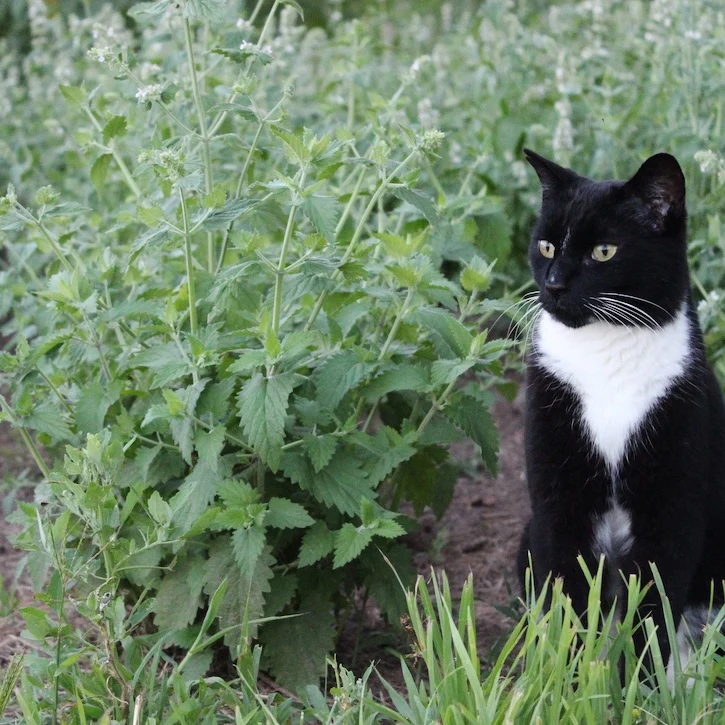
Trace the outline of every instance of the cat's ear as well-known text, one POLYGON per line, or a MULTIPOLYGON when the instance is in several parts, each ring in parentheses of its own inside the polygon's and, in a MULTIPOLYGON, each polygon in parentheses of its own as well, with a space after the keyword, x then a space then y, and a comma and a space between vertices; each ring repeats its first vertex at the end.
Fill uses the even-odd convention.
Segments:
POLYGON ((664 226, 665 221, 670 215, 679 216, 685 211, 685 179, 679 163, 672 155, 665 153, 659 153, 652 156, 645 161, 637 172, 624 186, 627 194, 638 197, 644 204, 657 226, 664 226))
POLYGON ((551 196, 563 190, 576 182, 581 178, 573 171, 543 157, 527 148, 523 149, 527 161, 532 165, 540 180, 544 198, 551 196))

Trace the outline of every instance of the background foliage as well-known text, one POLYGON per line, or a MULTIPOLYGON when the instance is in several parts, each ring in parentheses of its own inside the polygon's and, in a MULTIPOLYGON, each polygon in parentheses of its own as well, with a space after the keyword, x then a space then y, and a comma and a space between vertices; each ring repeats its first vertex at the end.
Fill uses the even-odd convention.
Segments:
MULTIPOLYGON (((711 356, 724 375, 725 328, 718 293, 724 272, 721 222, 725 160, 720 151, 724 17, 718 3, 598 0, 551 5, 493 0, 482 6, 444 3, 436 13, 413 12, 401 3, 380 3, 361 20, 346 20, 356 8, 331 3, 322 28, 302 25, 298 4, 288 0, 247 5, 215 0, 141 3, 126 17, 110 6, 85 5, 77 16, 59 3, 29 2, 27 37, 7 35, 0 56, 0 180, 11 185, 1 203, 0 229, 7 255, 0 277, 0 309, 11 344, 0 360, 4 380, 3 414, 27 444, 45 479, 15 516, 41 606, 24 611, 28 633, 38 646, 22 679, 24 717, 38 723, 69 693, 86 703, 86 718, 101 719, 112 698, 125 719, 141 691, 148 702, 188 701, 192 681, 200 708, 232 694, 205 676, 222 641, 231 654, 250 708, 257 700, 253 687, 260 665, 295 689, 318 680, 345 617, 372 596, 393 622, 406 610, 392 567, 405 582, 413 575, 404 536, 416 523, 399 510, 444 512, 458 472, 445 446, 468 435, 488 467, 495 471, 497 441, 488 409, 494 388, 511 394, 504 367, 507 344, 481 333, 529 284, 524 257, 539 190, 520 159, 524 143, 593 177, 627 177, 648 154, 665 149, 678 155, 688 179, 694 283, 711 356), (166 661, 175 674, 159 687, 155 676, 166 661)), ((22 20, 22 6, 6 6, 22 20)))

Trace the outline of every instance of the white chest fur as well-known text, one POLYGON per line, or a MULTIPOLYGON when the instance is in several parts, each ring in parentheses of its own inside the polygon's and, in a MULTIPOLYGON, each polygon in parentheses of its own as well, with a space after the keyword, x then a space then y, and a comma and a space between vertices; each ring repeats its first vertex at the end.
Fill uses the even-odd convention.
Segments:
POLYGON ((546 312, 542 313, 535 335, 535 353, 540 364, 559 379, 571 386, 580 399, 583 422, 593 445, 607 463, 611 471, 615 473, 627 451, 627 447, 652 408, 684 371, 690 352, 689 320, 684 306, 673 321, 658 329, 628 327, 601 322, 594 322, 580 328, 570 328, 559 322, 546 312))

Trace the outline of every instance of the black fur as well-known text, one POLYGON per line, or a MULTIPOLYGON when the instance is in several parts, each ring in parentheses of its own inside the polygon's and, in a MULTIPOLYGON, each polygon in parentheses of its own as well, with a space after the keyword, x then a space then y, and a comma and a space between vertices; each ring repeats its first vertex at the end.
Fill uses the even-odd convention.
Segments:
MULTIPOLYGON (((705 356, 702 336, 691 298, 686 251, 685 181, 676 159, 664 153, 651 157, 629 182, 588 180, 527 150, 526 154, 543 184, 542 211, 531 240, 530 263, 544 309, 569 327, 579 327, 593 321, 585 303, 598 294, 617 291, 650 300, 651 304, 633 303, 663 325, 685 304, 691 323, 691 356, 685 372, 650 412, 633 441, 617 473, 616 487, 602 457, 595 451, 582 427, 578 395, 539 364, 534 351, 529 358, 527 374, 526 460, 533 516, 523 535, 518 562, 522 582, 530 550, 535 582, 541 583, 549 573, 560 576, 578 614, 585 614, 588 588, 576 558, 580 553, 594 572, 598 562, 592 548, 594 521, 606 510, 613 495, 632 518, 633 547, 615 565, 623 574, 641 574, 644 583, 652 579, 649 561, 657 564, 677 623, 687 605, 708 605, 714 582, 715 604, 722 604, 725 569, 725 411, 719 386, 705 356), (544 239, 560 243, 568 232, 567 251, 549 260, 539 252, 538 241, 544 239), (617 254, 610 262, 600 263, 590 258, 594 244, 616 244, 617 254), (546 283, 564 288, 547 292, 546 283)), ((659 643, 666 663, 669 652, 659 593, 651 587, 639 615, 651 614, 658 629, 659 643)), ((640 650, 644 645, 643 630, 635 642, 640 650)))

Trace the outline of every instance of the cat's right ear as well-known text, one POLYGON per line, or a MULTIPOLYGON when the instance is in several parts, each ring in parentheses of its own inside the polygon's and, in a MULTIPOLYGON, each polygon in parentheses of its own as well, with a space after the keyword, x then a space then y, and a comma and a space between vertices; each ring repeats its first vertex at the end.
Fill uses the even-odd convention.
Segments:
POLYGON ((543 157, 527 148, 523 149, 527 161, 530 163, 536 172, 541 182, 542 192, 544 198, 552 196, 568 187, 581 178, 573 171, 543 157))

